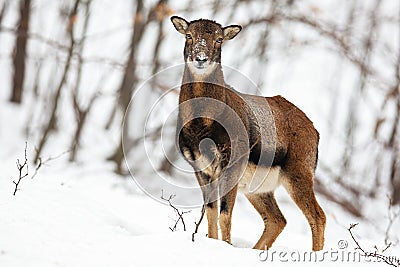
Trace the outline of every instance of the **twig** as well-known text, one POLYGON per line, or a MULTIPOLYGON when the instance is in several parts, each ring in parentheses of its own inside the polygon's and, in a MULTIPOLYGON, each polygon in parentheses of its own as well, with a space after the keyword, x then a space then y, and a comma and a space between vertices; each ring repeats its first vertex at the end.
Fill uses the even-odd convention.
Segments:
POLYGON ((38 172, 41 168, 43 166, 52 161, 57 159, 70 152, 72 150, 69 150, 65 151, 56 156, 51 156, 47 158, 44 161, 39 155, 38 160, 38 162, 36 168, 35 166, 35 171, 31 178, 32 179, 36 176, 38 172))
POLYGON ((163 194, 163 189, 161 192, 161 199, 168 202, 169 206, 172 207, 175 212, 177 216, 177 218, 173 227, 169 227, 169 228, 172 232, 176 231, 179 221, 181 222, 183 226, 183 230, 186 231, 186 227, 183 216, 185 214, 190 212, 192 211, 181 211, 173 205, 171 201, 175 196, 176 195, 170 195, 169 198, 165 198, 163 194))
POLYGON ((192 234, 192 242, 194 242, 195 233, 196 235, 198 232, 199 227, 204 217, 205 211, 205 204, 203 204, 201 212, 201 214, 200 218, 198 222, 195 222, 195 230, 192 234))
POLYGON ((18 187, 22 179, 28 176, 28 170, 27 151, 27 142, 25 142, 24 159, 24 161, 22 165, 19 160, 18 158, 16 164, 18 169, 19 175, 18 181, 13 180, 14 185, 15 183, 15 188, 13 194, 15 196, 17 191, 20 189, 18 187), (23 174, 23 171, 26 167, 26 173, 23 174))
MULTIPOLYGON (((357 223, 355 224, 350 224, 350 226, 348 230, 352 238, 356 245, 356 250, 362 251, 361 255, 367 257, 374 257, 380 260, 381 260, 391 266, 399 267, 400 265, 400 260, 395 257, 389 257, 378 253, 378 249, 375 245, 375 251, 373 252, 369 252, 362 248, 359 243, 354 236, 352 230, 359 224, 357 223)), ((387 246, 383 251, 383 252, 389 248, 387 246)))

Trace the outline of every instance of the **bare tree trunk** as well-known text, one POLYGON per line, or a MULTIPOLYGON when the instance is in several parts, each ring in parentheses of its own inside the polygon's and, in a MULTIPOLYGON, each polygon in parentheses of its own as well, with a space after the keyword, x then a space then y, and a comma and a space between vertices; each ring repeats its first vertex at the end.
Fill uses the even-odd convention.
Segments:
POLYGON ((70 149, 69 161, 75 161, 78 149, 80 145, 80 140, 81 136, 86 120, 88 114, 96 99, 99 94, 95 93, 90 100, 86 108, 83 108, 79 101, 79 91, 81 83, 82 78, 83 60, 82 56, 85 46, 86 36, 91 15, 90 10, 92 0, 87 0, 89 1, 83 3, 84 8, 85 12, 83 29, 82 34, 77 51, 79 56, 78 61, 76 82, 75 86, 75 90, 72 94, 72 100, 74 107, 76 118, 77 123, 74 136, 71 142, 70 149))
MULTIPOLYGON (((355 136, 358 126, 358 119, 359 119, 357 111, 360 101, 360 94, 364 93, 367 82, 369 76, 366 68, 360 67, 359 84, 357 90, 353 91, 350 99, 349 104, 348 118, 346 122, 346 137, 347 137, 345 150, 343 154, 343 163, 341 167, 341 177, 345 177, 351 166, 353 158, 355 136)), ((381 2, 381 0, 376 0, 375 4, 372 8, 370 12, 370 19, 371 25, 370 25, 368 34, 365 39, 363 44, 364 46, 363 56, 361 60, 363 66, 370 66, 370 59, 373 53, 374 45, 373 39, 376 34, 376 31, 379 27, 377 19, 378 14, 381 2)))
POLYGON ((83 108, 79 105, 76 94, 73 94, 73 99, 75 111, 77 118, 77 124, 74 136, 71 143, 70 148, 71 153, 70 154, 69 161, 75 161, 77 153, 78 147, 79 149, 81 135, 87 118, 87 116, 93 105, 98 96, 98 94, 94 94, 91 98, 86 108, 83 108))
MULTIPOLYGON (((336 95, 337 93, 335 89, 339 87, 340 83, 342 80, 342 64, 344 60, 340 58, 337 64, 333 77, 331 77, 331 82, 329 82, 330 91, 332 94, 332 100, 330 109, 329 114, 329 121, 332 123, 328 125, 330 133, 333 132, 335 128, 335 124, 337 116, 338 104, 340 100, 336 95)), ((353 33, 354 28, 354 24, 356 17, 356 13, 358 6, 358 1, 353 1, 350 8, 346 21, 346 27, 344 33, 345 39, 350 40, 353 33)))
POLYGON ((122 110, 124 113, 129 104, 130 99, 137 84, 138 80, 136 76, 136 63, 137 51, 144 32, 145 27, 146 23, 145 22, 144 9, 143 0, 137 1, 136 12, 134 22, 134 27, 131 39, 130 49, 130 53, 124 75, 121 85, 119 89, 119 103, 122 110))
POLYGON ((24 82, 25 74, 25 66, 28 35, 30 17, 31 5, 31 0, 21 0, 19 9, 20 13, 20 17, 18 22, 16 43, 15 46, 15 52, 13 60, 14 69, 13 84, 12 94, 10 100, 12 102, 17 103, 21 103, 22 99, 24 82))
MULTIPOLYGON (((138 0, 136 4, 136 9, 134 23, 134 27, 131 38, 130 47, 130 53, 127 64, 125 70, 123 79, 121 85, 119 89, 119 105, 122 113, 124 113, 127 109, 136 86, 137 86, 138 80, 136 76, 136 59, 137 55, 136 53, 143 35, 146 23, 145 21, 143 0, 138 0)), ((122 163, 124 158, 123 149, 123 141, 121 136, 118 146, 112 155, 107 159, 116 162, 116 172, 122 175, 122 163)), ((127 120, 125 122, 122 130, 126 139, 128 137, 127 133, 128 125, 127 120)))
MULTIPOLYGON (((154 60, 152 72, 152 75, 155 75, 159 71, 161 67, 160 56, 160 48, 162 44, 164 39, 164 35, 163 26, 165 21, 164 19, 169 13, 168 0, 160 0, 150 12, 149 15, 149 21, 153 20, 158 22, 158 37, 154 49, 153 56, 154 60)), ((170 174, 172 173, 173 162, 177 160, 177 156, 176 149, 173 144, 166 152, 167 154, 162 161, 160 165, 159 170, 170 174)), ((152 78, 153 88, 158 88, 158 82, 157 77, 152 78)))
POLYGON ((72 57, 75 45, 74 30, 74 26, 76 17, 78 10, 79 5, 81 0, 75 0, 74 6, 69 16, 69 18, 67 30, 69 34, 69 45, 67 59, 62 76, 53 99, 53 104, 49 119, 38 146, 36 150, 36 154, 34 159, 34 163, 37 163, 40 157, 42 151, 49 135, 51 131, 54 127, 56 123, 56 115, 60 98, 61 92, 67 79, 67 75, 68 75, 71 64, 72 57))
MULTIPOLYGON (((392 204, 400 204, 400 162, 399 158, 400 154, 400 140, 398 131, 400 126, 400 102, 399 95, 397 92, 397 96, 396 107, 397 105, 396 116, 393 124, 392 133, 390 139, 388 143, 392 151, 391 164, 391 170, 390 179, 393 187, 392 194, 392 204)), ((400 90, 400 78, 397 85, 397 90, 400 90)))
MULTIPOLYGON (((397 63, 395 68, 396 74, 396 83, 392 91, 392 96, 395 100, 397 109, 396 110, 396 115, 395 120, 393 124, 392 133, 388 144, 392 147, 393 151, 391 169, 391 180, 393 189, 392 194, 392 198, 393 204, 400 204, 400 159, 399 161, 400 153, 400 138, 399 134, 400 122, 400 52, 398 51, 397 63)), ((400 42, 398 47, 400 48, 400 42)), ((400 24, 399 29, 400 31, 400 24)))
MULTIPOLYGON (((394 127, 395 127, 396 137, 394 138, 393 147, 392 159, 391 170, 391 181, 393 189, 392 193, 392 197, 391 197, 393 204, 400 204, 400 162, 399 158, 400 154, 400 141, 398 137, 398 131, 400 118, 399 113, 400 113, 398 110, 396 120, 394 127)), ((397 109, 400 110, 400 101, 398 101, 397 104, 397 109)))

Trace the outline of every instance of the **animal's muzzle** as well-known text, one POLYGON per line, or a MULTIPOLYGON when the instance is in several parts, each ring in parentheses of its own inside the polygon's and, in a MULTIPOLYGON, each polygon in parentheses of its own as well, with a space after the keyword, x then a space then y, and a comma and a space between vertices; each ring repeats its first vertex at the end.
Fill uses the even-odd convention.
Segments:
POLYGON ((195 59, 197 62, 202 63, 206 62, 208 59, 208 58, 205 52, 200 52, 196 55, 195 59))

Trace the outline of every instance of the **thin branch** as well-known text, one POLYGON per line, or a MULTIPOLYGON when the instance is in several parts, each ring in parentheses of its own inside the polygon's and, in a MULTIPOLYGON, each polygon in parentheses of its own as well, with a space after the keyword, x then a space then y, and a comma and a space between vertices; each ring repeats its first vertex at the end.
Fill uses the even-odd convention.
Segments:
POLYGON ((274 24, 280 21, 284 21, 306 25, 324 37, 336 44, 341 50, 346 58, 351 62, 357 66, 361 71, 367 75, 374 76, 380 78, 375 70, 369 65, 365 64, 365 62, 357 56, 355 52, 351 51, 351 45, 347 41, 345 37, 339 31, 334 29, 332 26, 325 22, 314 20, 308 16, 303 15, 291 14, 286 14, 280 13, 271 14, 265 17, 251 20, 243 26, 245 27, 265 23, 274 24))
POLYGON ((176 216, 177 214, 177 218, 173 227, 169 227, 169 229, 173 232, 177 230, 177 226, 179 222, 181 222, 183 226, 183 230, 186 231, 186 225, 184 221, 183 215, 192 211, 181 211, 173 205, 171 201, 175 196, 176 195, 171 195, 167 198, 165 198, 163 194, 163 189, 161 192, 161 199, 168 202, 169 206, 174 209, 176 216))
MULTIPOLYGON (((0 25, 0 32, 2 32, 16 35, 17 36, 21 36, 46 45, 56 50, 64 52, 69 52, 69 46, 55 40, 48 38, 44 36, 39 33, 31 32, 26 32, 22 33, 18 32, 17 28, 13 27, 4 26, 0 25)), ((121 27, 111 29, 101 33, 97 33, 90 35, 85 35, 80 38, 76 38, 75 41, 76 45, 80 45, 84 39, 91 39, 91 40, 95 38, 99 39, 99 38, 107 35, 107 33, 109 37, 113 32, 114 34, 121 30, 130 30, 131 26, 121 27)), ((1 10, 0 15, 1 17, 1 10)))
MULTIPOLYGON (((370 252, 363 249, 355 237, 352 231, 358 224, 358 223, 354 224, 350 224, 350 226, 348 230, 352 238, 356 245, 355 249, 360 251, 363 253, 359 253, 363 256, 366 257, 373 257, 383 261, 384 262, 391 266, 398 267, 400 266, 400 260, 395 257, 391 256, 391 257, 383 255, 378 253, 377 247, 375 245, 375 250, 374 252, 370 252)), ((387 246, 383 251, 383 252, 387 250, 387 246)))
POLYGON ((17 191, 20 189, 18 187, 22 179, 28 176, 28 170, 27 151, 27 142, 25 142, 24 158, 24 162, 21 164, 18 158, 16 164, 18 169, 19 175, 18 181, 13 181, 15 188, 13 194, 15 196, 17 191), (27 172, 23 173, 23 172, 25 168, 27 172))
POLYGON ((44 161, 39 155, 38 160, 38 162, 35 168, 35 171, 31 178, 32 179, 36 176, 38 172, 41 168, 41 167, 46 165, 46 164, 63 156, 66 154, 70 153, 70 150, 66 150, 68 151, 65 151, 56 156, 51 156, 47 158, 44 161))
POLYGON ((54 40, 49 39, 39 34, 33 33, 31 32, 21 33, 15 28, 0 26, 0 32, 3 32, 15 34, 19 36, 27 37, 29 39, 35 40, 45 44, 57 50, 64 51, 68 51, 68 46, 58 42, 54 40))
POLYGON ((203 204, 201 211, 201 215, 199 221, 197 222, 195 222, 195 230, 192 234, 192 242, 194 242, 195 233, 196 235, 198 232, 199 227, 204 217, 205 211, 205 204, 203 204))

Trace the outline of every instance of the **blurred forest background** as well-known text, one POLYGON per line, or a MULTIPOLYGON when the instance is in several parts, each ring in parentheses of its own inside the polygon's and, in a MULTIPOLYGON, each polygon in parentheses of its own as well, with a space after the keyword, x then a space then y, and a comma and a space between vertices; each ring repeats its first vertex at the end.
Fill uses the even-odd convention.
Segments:
MULTIPOLYGON (((31 148, 30 158, 37 166, 45 158, 64 154, 73 165, 95 160, 113 162, 116 171, 123 177, 127 176, 122 143, 122 131, 129 142, 124 148, 126 155, 135 155, 129 160, 136 171, 144 172, 139 156, 134 154, 136 147, 144 138, 141 131, 135 131, 135 123, 143 123, 146 112, 127 113, 133 117, 133 123, 122 126, 125 111, 135 90, 152 75, 168 67, 182 63, 183 39, 173 28, 168 18, 175 13, 188 19, 211 18, 224 25, 241 24, 244 30, 223 48, 222 62, 239 70, 256 83, 263 95, 281 94, 300 107, 314 122, 321 135, 320 158, 315 186, 318 193, 357 217, 372 217, 375 211, 365 208, 364 203, 386 198, 392 206, 400 203, 400 2, 395 0, 312 1, 296 0, 175 1, 171 0, 148 1, 98 0, 0 0, 0 137, 5 145, 12 136, 5 136, 3 129, 18 120, 19 149, 23 149, 23 141, 27 140, 31 148), (18 110, 21 116, 12 116, 18 110)), ((156 168, 172 177, 177 176, 171 162, 182 160, 172 144, 165 152, 169 157, 159 157, 156 168)), ((147 93, 157 98, 167 90, 161 81, 155 81, 147 93)), ((161 122, 150 134, 156 137, 163 126, 161 122)), ((171 130, 171 144, 176 140, 171 130)), ((158 144, 157 138, 153 138, 154 146, 158 144)), ((247 88, 236 88, 245 93, 247 88)), ((180 80, 179 75, 170 79, 180 80)))

